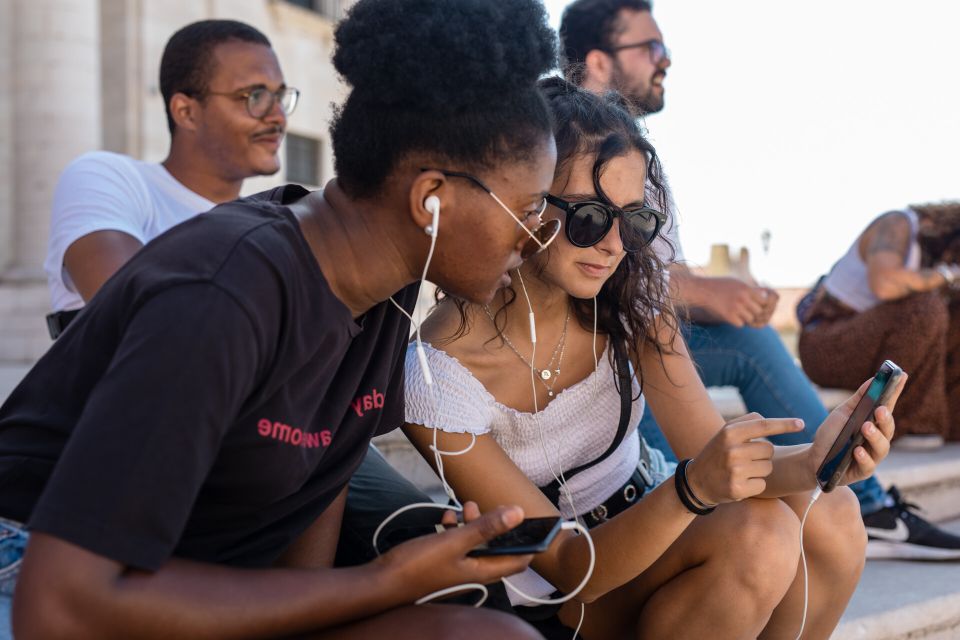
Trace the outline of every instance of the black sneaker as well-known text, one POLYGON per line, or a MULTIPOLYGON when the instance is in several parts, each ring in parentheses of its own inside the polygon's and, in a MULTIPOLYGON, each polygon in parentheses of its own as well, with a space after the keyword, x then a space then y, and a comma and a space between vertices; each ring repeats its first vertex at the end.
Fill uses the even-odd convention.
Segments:
POLYGON ((945 531, 917 515, 915 511, 918 507, 903 500, 896 487, 891 486, 888 493, 894 501, 893 505, 867 515, 863 518, 868 537, 866 557, 876 559, 940 560, 960 559, 960 537, 945 531))

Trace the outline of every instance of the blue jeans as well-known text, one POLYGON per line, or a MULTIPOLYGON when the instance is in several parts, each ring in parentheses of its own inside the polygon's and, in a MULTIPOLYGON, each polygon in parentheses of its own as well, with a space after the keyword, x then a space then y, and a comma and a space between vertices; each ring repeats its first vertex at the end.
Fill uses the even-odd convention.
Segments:
MULTIPOLYGON (((758 329, 748 327, 738 328, 728 324, 707 325, 687 324, 681 326, 690 352, 705 386, 733 386, 737 388, 748 411, 772 418, 797 417, 805 421, 804 432, 778 435, 770 438, 776 445, 789 445, 811 442, 816 430, 828 414, 808 379, 793 361, 776 332, 768 326, 758 329)), ((874 476, 850 486, 860 501, 862 514, 871 513, 883 507, 886 493, 874 476)), ((647 406, 638 428, 651 446, 661 449, 670 461, 677 459, 647 406)))
POLYGON ((0 640, 12 640, 11 617, 11 608, 13 592, 19 572, 21 561, 29 536, 18 523, 0 518, 0 640))

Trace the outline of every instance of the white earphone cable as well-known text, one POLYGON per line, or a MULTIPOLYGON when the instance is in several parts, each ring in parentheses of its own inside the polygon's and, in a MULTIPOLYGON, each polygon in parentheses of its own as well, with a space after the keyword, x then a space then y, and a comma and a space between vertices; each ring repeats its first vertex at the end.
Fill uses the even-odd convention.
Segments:
POLYGON ((800 628, 795 640, 800 640, 803 634, 808 613, 809 593, 809 578, 807 564, 805 554, 803 537, 804 527, 808 515, 813 505, 823 492, 818 486, 813 492, 801 520, 799 536, 800 540, 800 554, 803 571, 804 581, 804 600, 802 618, 800 628))

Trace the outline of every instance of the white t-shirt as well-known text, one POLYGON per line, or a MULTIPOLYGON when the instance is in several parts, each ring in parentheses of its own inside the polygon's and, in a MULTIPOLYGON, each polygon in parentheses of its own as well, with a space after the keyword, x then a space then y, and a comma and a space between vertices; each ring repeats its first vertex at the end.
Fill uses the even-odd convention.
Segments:
POLYGON ((161 164, 139 161, 124 155, 103 151, 95 151, 80 156, 65 169, 59 180, 54 193, 48 251, 44 266, 47 275, 53 309, 57 311, 83 308, 84 302, 63 266, 64 255, 68 247, 78 239, 93 232, 105 230, 121 231, 145 243, 177 224, 214 207, 214 203, 188 189, 174 178, 161 164))

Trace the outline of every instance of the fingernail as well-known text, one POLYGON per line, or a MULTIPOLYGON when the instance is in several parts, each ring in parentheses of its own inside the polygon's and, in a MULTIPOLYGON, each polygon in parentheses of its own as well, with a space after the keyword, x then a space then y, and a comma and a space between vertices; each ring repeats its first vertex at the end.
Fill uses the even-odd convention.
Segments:
POLYGON ((804 426, 804 421, 801 419, 795 419, 794 422, 794 427, 799 430, 803 428, 804 426))
POLYGON ((523 518, 523 513, 521 509, 517 507, 514 507, 504 512, 501 517, 503 523, 509 527, 513 527, 519 524, 523 518))
POLYGON ((867 432, 872 435, 873 434, 877 431, 877 428, 871 423, 867 423, 867 432))

